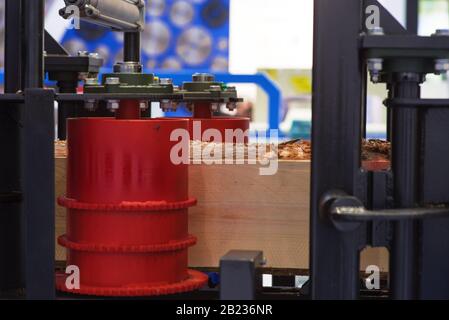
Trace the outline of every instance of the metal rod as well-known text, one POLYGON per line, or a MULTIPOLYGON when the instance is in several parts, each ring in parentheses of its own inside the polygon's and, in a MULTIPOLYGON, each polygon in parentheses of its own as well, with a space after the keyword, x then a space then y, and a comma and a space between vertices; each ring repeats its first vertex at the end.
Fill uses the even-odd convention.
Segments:
POLYGON ((127 62, 140 62, 141 60, 141 36, 140 32, 125 32, 124 37, 124 61, 127 62))
POLYGON ((406 3, 407 7, 406 18, 407 27, 407 31, 411 33, 416 34, 418 33, 419 23, 419 0, 407 0, 406 3))
MULTIPOLYGON (((399 109, 392 110, 392 167, 394 178, 394 193, 395 203, 398 208, 409 208, 416 207, 418 203, 419 174, 420 132, 419 109, 399 109)), ((417 298, 417 284, 419 277, 417 256, 418 244, 417 222, 413 221, 395 222, 390 262, 391 266, 391 286, 393 298, 400 300, 417 298)), ((396 81, 392 84, 393 98, 419 98, 422 75, 411 73, 396 74, 396 81)))
POLYGON ((43 88, 44 70, 44 62, 43 58, 44 42, 44 0, 28 0, 23 3, 24 17, 24 21, 23 21, 25 37, 25 49, 24 56, 25 54, 24 69, 24 88, 43 88))

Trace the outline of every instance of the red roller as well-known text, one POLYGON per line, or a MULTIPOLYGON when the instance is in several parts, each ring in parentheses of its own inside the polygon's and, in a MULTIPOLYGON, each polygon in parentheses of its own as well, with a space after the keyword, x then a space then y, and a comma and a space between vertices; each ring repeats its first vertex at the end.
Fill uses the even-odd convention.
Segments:
POLYGON ((178 142, 170 142, 170 135, 173 129, 188 128, 188 120, 119 120, 103 118, 97 119, 73 119, 68 121, 67 195, 58 199, 59 204, 67 208, 67 234, 58 239, 59 244, 67 248, 67 264, 79 266, 81 288, 71 290, 66 288, 65 275, 57 275, 57 288, 62 291, 80 294, 107 296, 137 296, 170 294, 193 290, 202 287, 208 280, 204 274, 188 270, 188 248, 196 243, 196 238, 188 234, 188 207, 195 204, 196 200, 188 197, 188 165, 173 165, 170 159, 171 148, 178 142))
POLYGON ((250 126, 250 118, 228 117, 214 117, 212 112, 210 103, 206 102, 207 103, 196 103, 193 109, 193 117, 191 118, 189 127, 192 140, 198 140, 206 142, 227 143, 247 143, 249 139, 248 135, 250 126), (230 131, 231 130, 236 134, 246 133, 243 140, 235 137, 233 137, 231 141, 226 141, 226 133, 230 131), (209 131, 210 135, 214 135, 213 130, 214 129, 219 131, 222 138, 220 142, 208 136, 207 131, 209 131), (198 128, 202 130, 195 130, 195 123, 198 128))

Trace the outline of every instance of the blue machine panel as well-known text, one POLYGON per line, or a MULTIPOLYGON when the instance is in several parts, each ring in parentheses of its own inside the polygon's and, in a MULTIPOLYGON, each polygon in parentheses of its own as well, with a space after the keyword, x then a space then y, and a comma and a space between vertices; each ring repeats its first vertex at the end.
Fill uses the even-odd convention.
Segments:
MULTIPOLYGON (((216 72, 228 72, 229 44, 229 0, 147 0, 146 28, 142 35, 142 59, 144 67, 149 70, 210 70, 216 72)), ((62 41, 63 45, 73 54, 82 51, 97 52, 105 58, 106 62, 105 67, 112 67, 114 62, 122 60, 123 35, 118 32, 114 32, 82 22, 80 30, 68 30, 62 41)))

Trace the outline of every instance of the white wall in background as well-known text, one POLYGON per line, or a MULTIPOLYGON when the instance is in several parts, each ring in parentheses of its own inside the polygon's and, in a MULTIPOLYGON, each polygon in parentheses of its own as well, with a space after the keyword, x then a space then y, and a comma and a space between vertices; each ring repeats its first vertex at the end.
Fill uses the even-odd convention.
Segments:
POLYGON ((230 72, 235 73, 254 73, 261 68, 311 68, 313 57, 313 0, 231 0, 230 27, 230 72))

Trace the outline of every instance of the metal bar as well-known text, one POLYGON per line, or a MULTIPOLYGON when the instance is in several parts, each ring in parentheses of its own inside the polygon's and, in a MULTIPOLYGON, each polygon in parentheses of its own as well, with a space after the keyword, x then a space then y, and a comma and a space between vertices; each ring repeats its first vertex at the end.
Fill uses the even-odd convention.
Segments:
MULTIPOLYGON (((10 198, 11 201, 0 201, 0 235, 2 239, 0 243, 0 291, 19 289, 24 287, 24 280, 22 274, 22 265, 23 257, 21 235, 21 207, 20 198, 10 198)), ((21 186, 20 165, 21 110, 19 106, 12 101, 2 100, 0 104, 0 144, 3 151, 0 160, 0 193, 7 195, 20 194, 21 186)), ((5 0, 5 94, 0 97, 13 95, 22 88, 21 68, 22 38, 22 0, 5 0)))
MULTIPOLYGON (((393 109, 392 152, 392 167, 394 182, 394 200, 397 208, 407 208, 416 207, 418 203, 420 144, 420 112, 416 109, 393 109)), ((419 279, 417 253, 418 247, 418 224, 414 221, 395 222, 390 263, 392 296, 396 299, 417 299, 417 284, 419 279)), ((405 73, 396 75, 392 85, 393 97, 418 99, 420 95, 420 85, 422 81, 422 75, 405 73)))
POLYGON ((359 249, 363 247, 367 229, 365 223, 356 231, 341 233, 329 223, 320 218, 320 206, 323 195, 333 189, 340 189, 353 196, 367 188, 358 182, 360 174, 360 165, 362 122, 362 95, 366 74, 359 46, 359 36, 362 30, 362 2, 358 0, 347 0, 344 5, 336 5, 334 0, 315 0, 314 27, 313 109, 313 123, 312 136, 313 148, 312 165, 310 246, 311 294, 313 299, 355 299, 359 297, 359 249))
POLYGON ((449 99, 423 99, 401 98, 395 98, 393 99, 388 99, 383 103, 390 108, 402 107, 407 108, 433 108, 431 107, 440 108, 444 107, 449 109, 449 99))
MULTIPOLYGON (((399 37, 394 35, 375 36, 373 35, 366 35, 362 37, 361 45, 363 49, 387 49, 394 53, 393 49, 414 50, 412 49, 423 50, 430 50, 428 51, 422 51, 417 57, 424 58, 428 52, 433 58, 439 50, 441 50, 442 57, 447 57, 447 51, 449 48, 449 42, 447 41, 447 37, 436 37, 426 36, 428 37, 413 35, 403 35, 399 37)), ((406 50, 403 54, 407 54, 406 50)))
POLYGON ((6 8, 5 15, 5 82, 5 93, 15 93, 22 89, 21 68, 22 42, 21 33, 22 35, 22 0, 6 0, 5 4, 6 8))
POLYGON ((406 2, 407 8, 406 15, 407 31, 414 34, 418 34, 419 20, 419 0, 407 0, 406 2))
POLYGON ((332 219, 340 221, 355 222, 382 221, 399 221, 417 219, 441 218, 449 215, 449 207, 435 208, 418 208, 400 209, 372 210, 368 210, 363 207, 335 207, 332 212, 332 219))
POLYGON ((24 54, 25 56, 23 73, 24 71, 24 88, 43 88, 44 70, 44 62, 43 58, 44 44, 44 0, 28 0, 23 3, 24 17, 24 21, 23 21, 25 37, 25 50, 24 54))
POLYGON ((54 177, 54 91, 45 89, 25 89, 24 128, 22 173, 24 186, 25 238, 26 261, 25 265, 26 285, 26 295, 28 299, 51 299, 55 298, 54 267, 54 253, 55 213, 54 196, 55 190, 54 177))
POLYGON ((140 62, 141 60, 141 36, 140 32, 125 32, 124 37, 124 61, 127 62, 140 62))

